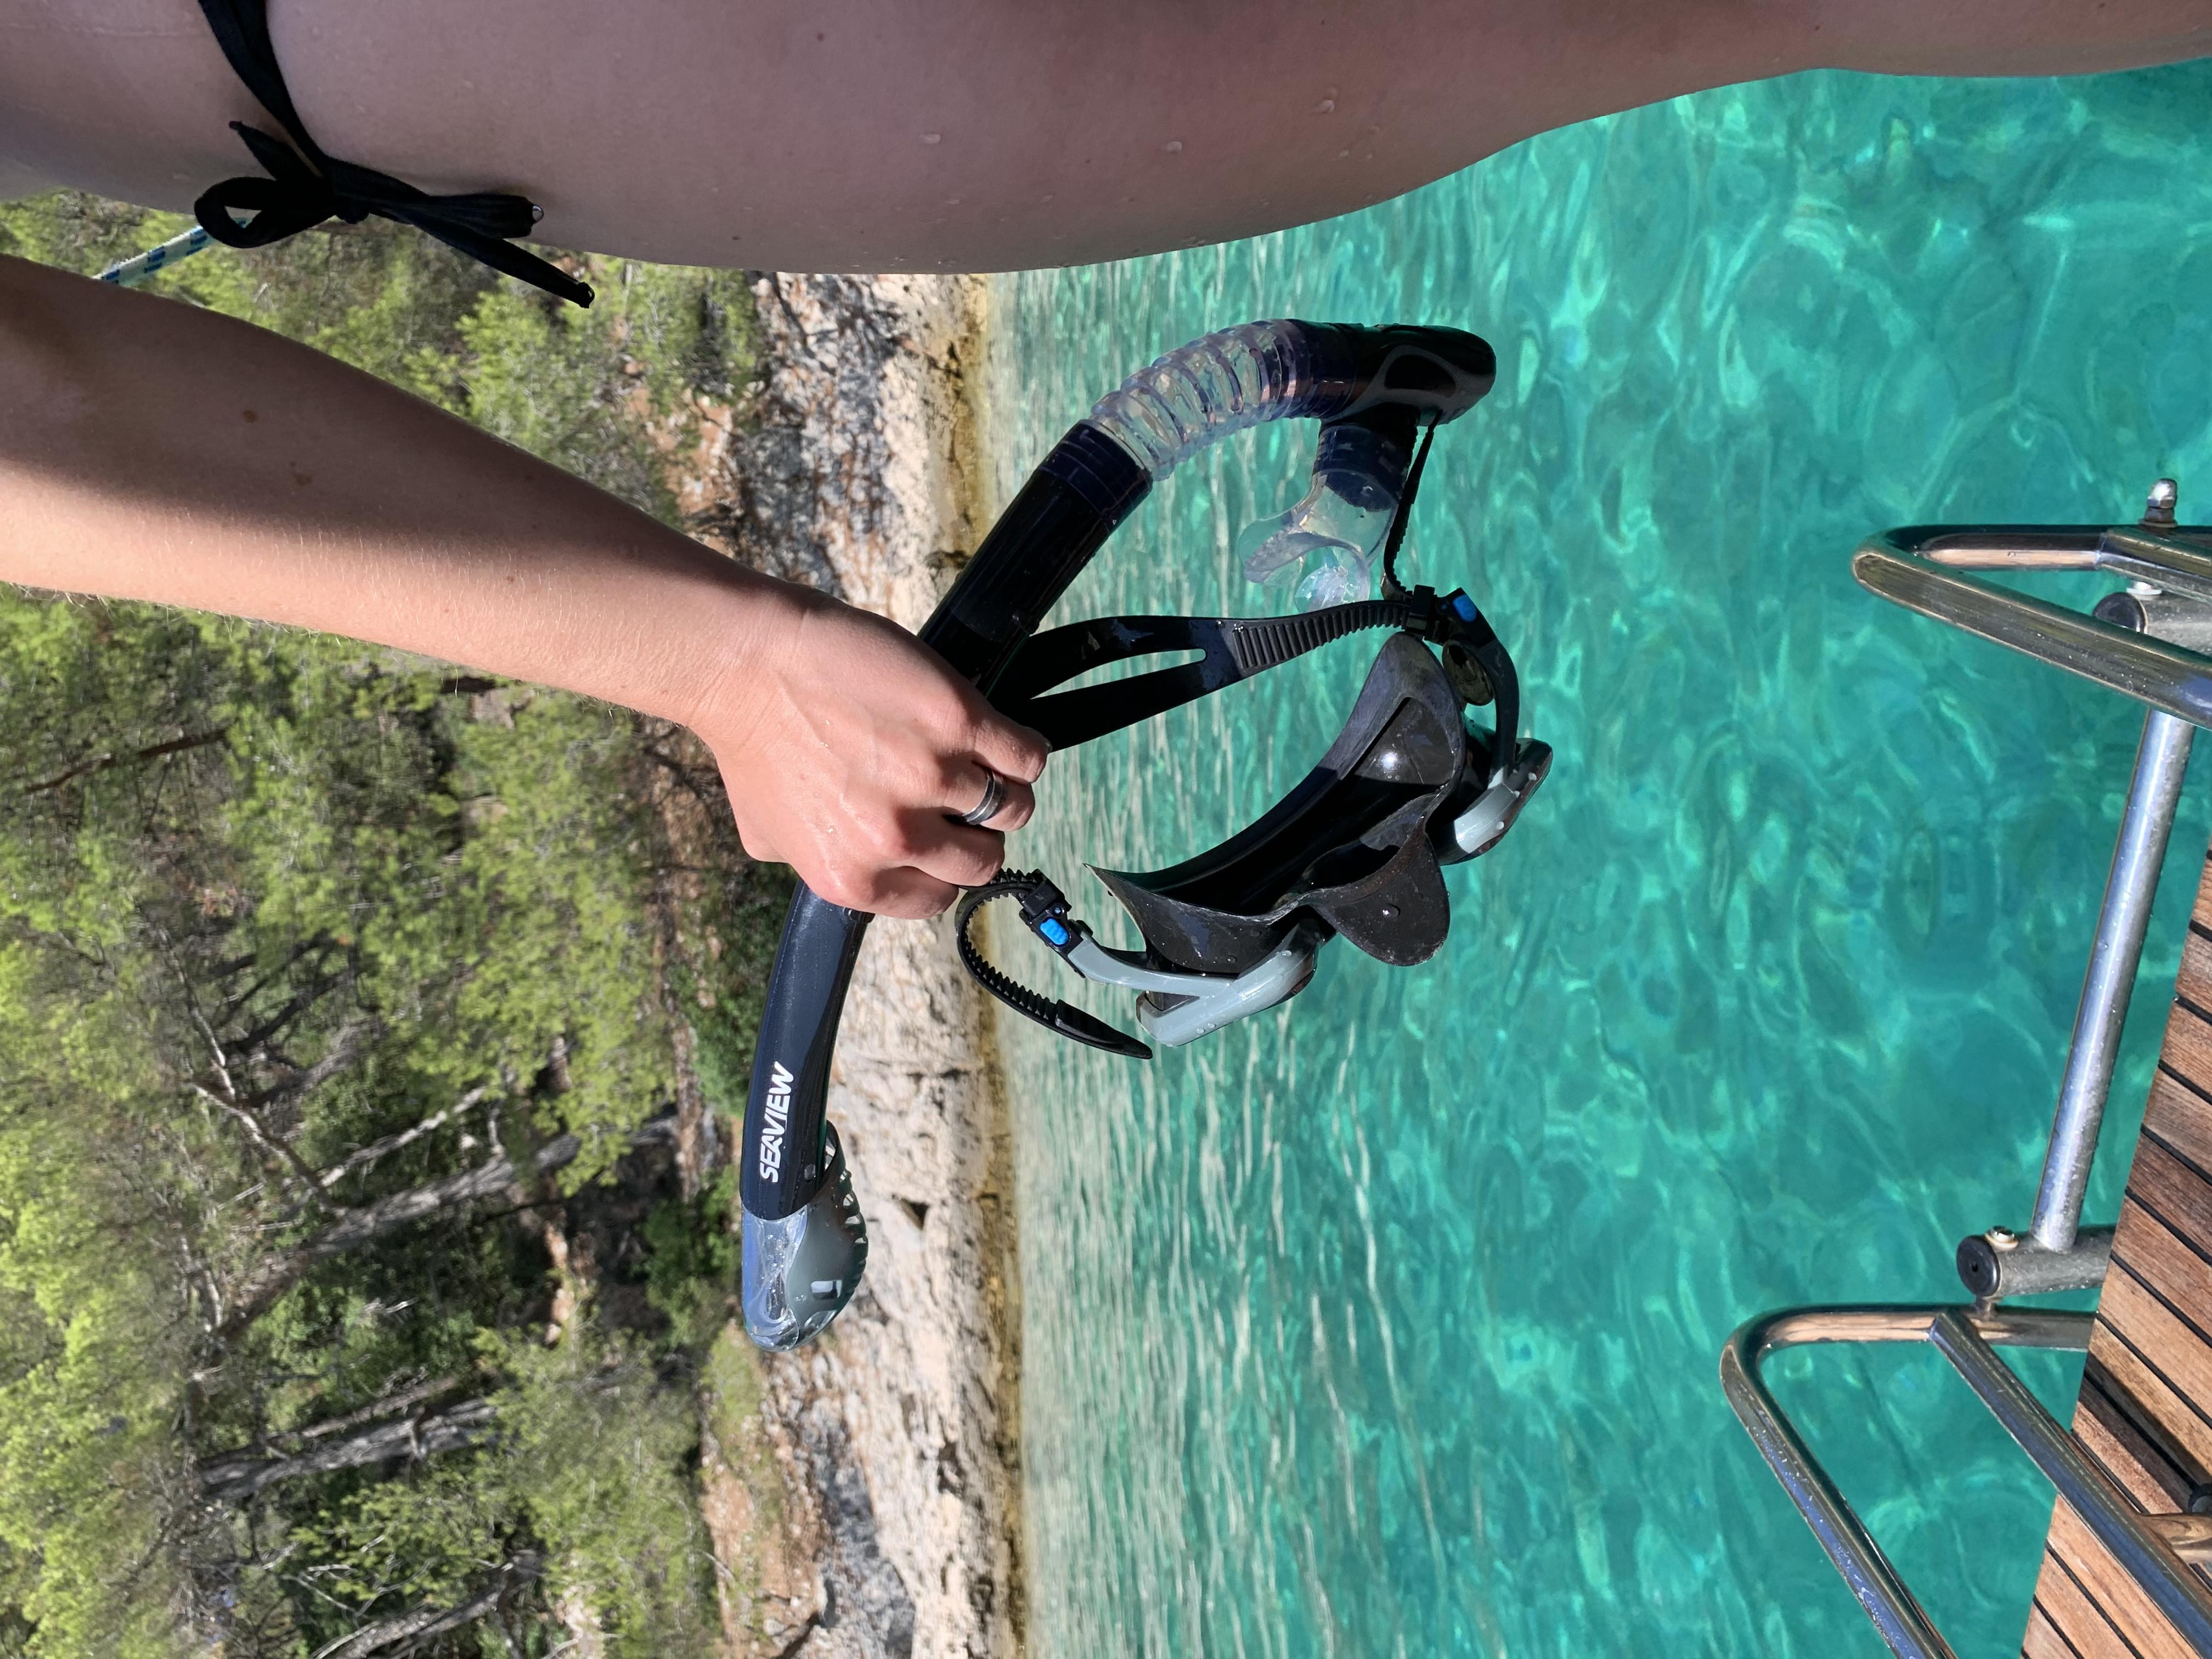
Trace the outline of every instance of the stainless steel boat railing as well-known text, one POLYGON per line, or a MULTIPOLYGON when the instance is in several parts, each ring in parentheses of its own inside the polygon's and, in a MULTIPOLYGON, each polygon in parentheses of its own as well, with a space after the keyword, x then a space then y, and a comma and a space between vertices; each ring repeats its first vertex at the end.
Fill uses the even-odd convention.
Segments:
POLYGON ((2087 1348, 2094 1316, 2062 1310, 1940 1306, 1866 1305, 1795 1310, 1765 1315, 1739 1328, 1723 1351, 1720 1376, 1729 1402, 1892 1651, 1908 1659, 1956 1659, 1949 1646, 1783 1411, 1761 1375, 1765 1359, 1782 1349, 1809 1344, 1929 1342, 1942 1352, 2115 1559, 2133 1575, 2173 1625, 2202 1651, 2212 1652, 2212 1593, 2185 1563, 2212 1559, 2212 1516, 2142 1516, 1995 1352, 1991 1345, 2077 1351, 2087 1348))
POLYGON ((2136 526, 1907 526, 1870 538, 1852 556, 1853 575, 1874 594, 2081 677, 2148 706, 2063 1074, 2031 1224, 2025 1232, 1996 1225, 1959 1243, 1958 1272, 1976 1300, 1971 1307, 1849 1306, 1786 1310, 1750 1320, 1731 1336, 1721 1357, 1721 1380, 1732 1407, 1885 1641, 1903 1659, 1953 1659, 1945 1642, 1765 1386, 1760 1367, 1769 1354, 1800 1344, 1926 1341, 1942 1351, 2076 1513, 2187 1640, 2212 1655, 2212 1592, 2185 1563, 2212 1563, 2212 1516, 2142 1516, 1993 1351, 1990 1345, 2086 1349, 2092 1316, 1997 1306, 2002 1297, 2100 1286, 2109 1263, 2112 1228, 2081 1226, 2081 1214, 2121 1033, 2196 728, 2212 725, 2212 526, 2178 526, 2173 481, 2159 480, 2136 526), (1997 584, 1973 573, 2093 572, 2130 581, 2086 615, 1997 584))

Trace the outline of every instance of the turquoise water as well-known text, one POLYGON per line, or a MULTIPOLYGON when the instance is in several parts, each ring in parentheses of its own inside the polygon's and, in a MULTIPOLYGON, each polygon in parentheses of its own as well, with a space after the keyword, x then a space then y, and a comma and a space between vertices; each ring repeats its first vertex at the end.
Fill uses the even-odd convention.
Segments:
MULTIPOLYGON (((1025 1340, 1024 1442, 1033 1650, 1051 1655, 1877 1654, 1881 1649, 1726 1409, 1714 1377, 1720 1342, 1745 1316, 1792 1301, 1956 1297, 1948 1257, 1961 1233, 2025 1217, 2139 719, 2120 700, 1872 600, 1848 580, 1846 556, 1863 534, 1898 522, 2130 518, 2161 472, 2212 517, 2212 64, 2069 82, 1945 83, 1823 75, 1691 98, 1540 137, 1414 196, 1331 224, 1213 250, 1005 281, 994 374, 999 483, 1006 489, 1092 398, 1161 349, 1253 316, 1436 320, 1477 329, 1499 349, 1497 393, 1438 442, 1413 541, 1417 578, 1476 592, 1522 664, 1529 729, 1559 751, 1552 781, 1498 853, 1452 878, 1460 903, 1445 951, 1425 968, 1389 971, 1340 943, 1290 1006, 1140 1067, 1013 1027, 1025 1340)), ((1778 1365, 1790 1404, 1963 1653, 2016 1652, 2049 1495, 1933 1355, 1832 1353, 1778 1365)), ((1305 772, 1350 705, 1371 640, 1054 763, 1044 817, 1012 854, 1054 871, 1109 940, 1129 933, 1082 862, 1156 868, 1226 834, 1305 772)), ((1225 554, 1237 526, 1296 494, 1310 428, 1241 438, 1170 481, 1060 612, 1267 610, 1225 554)), ((2186 801, 2118 1100, 2138 1105, 2209 817, 2201 778, 2186 801)), ((2071 1395, 2064 1362, 2033 1373, 2049 1399, 2071 1395)), ((2112 1157, 2092 1207, 2110 1216, 2120 1169, 2112 1157)))

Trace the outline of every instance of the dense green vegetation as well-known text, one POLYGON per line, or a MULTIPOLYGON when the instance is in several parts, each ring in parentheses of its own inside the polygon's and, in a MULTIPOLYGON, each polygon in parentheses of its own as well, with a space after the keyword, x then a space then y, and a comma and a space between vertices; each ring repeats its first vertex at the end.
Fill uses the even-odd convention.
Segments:
MULTIPOLYGON (((695 1493, 699 1364, 726 1317, 733 1272, 726 1189, 697 1155, 678 1159, 677 1039, 693 1033, 710 1097, 738 1084, 781 888, 736 849, 711 763, 684 734, 621 711, 352 643, 165 610, 0 592, 0 1656, 542 1655, 595 1627, 611 1654, 678 1656, 712 1646, 715 1593, 695 1493)), ((673 465, 696 447, 702 410, 734 400, 750 372, 750 296, 738 276, 593 262, 598 307, 561 308, 414 235, 374 224, 311 234, 249 257, 216 250, 161 276, 161 291, 255 320, 408 386, 674 521, 673 465)), ((0 207, 0 250, 89 271, 174 232, 179 221, 58 195, 0 207)))

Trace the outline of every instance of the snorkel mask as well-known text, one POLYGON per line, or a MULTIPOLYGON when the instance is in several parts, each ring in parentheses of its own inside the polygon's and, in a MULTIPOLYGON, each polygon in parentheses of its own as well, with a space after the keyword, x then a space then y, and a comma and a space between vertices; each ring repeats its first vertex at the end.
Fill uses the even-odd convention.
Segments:
MULTIPOLYGON (((1081 978, 1137 992, 1135 1022, 1155 1043, 1176 1047, 1285 1000, 1308 984, 1319 948, 1338 934, 1392 966, 1424 962, 1443 944, 1450 915, 1442 867, 1480 855, 1501 840, 1549 769, 1549 748, 1519 738, 1519 690, 1511 657, 1468 596, 1401 586, 1395 564, 1437 428, 1462 416, 1492 388, 1496 361, 1486 342, 1457 330, 1273 321, 1218 331, 1163 357, 1100 403, 1053 448, 1000 519, 919 635, 1003 712, 1066 750, 1206 696, 1361 629, 1390 629, 1342 732, 1307 778, 1261 818, 1212 850, 1161 872, 1096 872, 1138 926, 1141 951, 1103 945, 1042 872, 1007 872, 963 896, 955 915, 961 960, 982 987, 1017 1012, 1071 1039, 1139 1060, 1152 1054, 1144 1040, 1015 982, 984 959, 969 931, 985 903, 1012 898, 1025 925, 1081 978), (1300 503, 1238 538, 1248 575, 1295 592, 1303 613, 1261 619, 1118 616, 1036 632, 1051 606, 1159 478, 1224 435, 1292 416, 1322 422, 1310 489, 1300 503), (1115 662, 1198 651, 1200 659, 1068 691, 1054 688, 1115 662), (1383 597, 1365 599, 1379 557, 1383 597), (1488 705, 1490 726, 1471 724, 1469 708, 1488 705)), ((869 915, 827 902, 802 885, 793 902, 769 982, 741 1146, 744 1311, 749 1334, 763 1348, 794 1348, 825 1328, 853 1296, 865 1267, 868 1237, 824 1099, 838 1022, 869 915)))

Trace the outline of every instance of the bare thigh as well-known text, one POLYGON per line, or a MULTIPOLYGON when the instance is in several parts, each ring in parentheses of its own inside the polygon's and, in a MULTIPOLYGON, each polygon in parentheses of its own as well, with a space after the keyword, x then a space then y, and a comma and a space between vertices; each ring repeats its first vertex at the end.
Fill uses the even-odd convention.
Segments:
MULTIPOLYGON (((2056 72, 2156 61, 2212 50, 2212 0, 2110 0, 2100 9, 2011 0, 1686 0, 1656 7, 1640 0, 1402 0, 1372 5, 1311 0, 270 0, 272 33, 297 106, 325 149, 434 189, 517 188, 545 205, 544 236, 556 243, 679 262, 788 269, 994 269, 1095 260, 1233 237, 1339 213, 1407 190, 1545 128, 1689 90, 1825 64, 1937 73, 2056 72)), ((0 155, 132 199, 177 204, 246 163, 223 123, 255 114, 209 39, 192 0, 0 0, 0 155)))
POLYGON ((228 168, 237 142, 224 128, 230 119, 265 119, 224 64, 193 0, 0 0, 0 171, 13 194, 39 179, 67 184, 149 205, 182 206, 228 168))
POLYGON ((406 175, 463 183, 457 162, 526 182, 544 204, 549 239, 678 261, 791 269, 988 269, 1100 260, 1239 235, 1338 213, 1404 191, 1544 127, 1696 87, 1795 66, 1785 9, 1720 0, 1657 7, 1633 0, 1545 9, 1517 0, 1416 0, 1346 7, 1317 0, 1143 0, 1117 5, 1031 0, 639 0, 612 12, 598 0, 537 0, 458 9, 444 0, 275 0, 278 33, 301 100, 343 145, 406 175))

